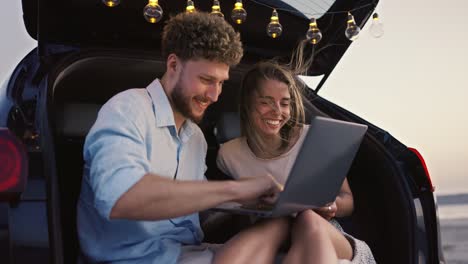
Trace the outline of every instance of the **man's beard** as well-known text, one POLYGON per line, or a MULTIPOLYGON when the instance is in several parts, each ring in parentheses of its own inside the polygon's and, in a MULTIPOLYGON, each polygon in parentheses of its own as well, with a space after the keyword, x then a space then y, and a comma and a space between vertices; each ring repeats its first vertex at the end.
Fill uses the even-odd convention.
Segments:
MULTIPOLYGON (((184 88, 181 83, 181 82, 180 78, 175 85, 175 86, 171 94, 171 100, 176 111, 180 113, 180 114, 196 123, 200 123, 202 121, 204 113, 199 116, 194 115, 191 105, 192 99, 192 97, 184 94, 184 88)), ((194 98, 197 99, 197 97, 194 98)))

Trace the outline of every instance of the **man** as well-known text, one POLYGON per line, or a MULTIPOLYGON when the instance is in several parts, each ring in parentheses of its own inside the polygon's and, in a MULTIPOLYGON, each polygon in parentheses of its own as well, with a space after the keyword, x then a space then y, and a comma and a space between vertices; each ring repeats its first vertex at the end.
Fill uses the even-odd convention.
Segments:
POLYGON ((166 71, 160 80, 156 79, 145 89, 131 89, 118 94, 109 100, 102 108, 95 123, 87 136, 84 148, 85 166, 81 193, 78 205, 78 232, 82 253, 90 262, 133 263, 173 263, 198 259, 210 263, 212 255, 211 249, 198 248, 203 238, 197 212, 211 208, 223 202, 250 200, 279 191, 279 187, 270 175, 237 181, 207 182, 204 176, 207 145, 202 133, 195 123, 201 120, 207 107, 218 99, 224 81, 228 79, 229 68, 239 62, 243 52, 239 36, 225 20, 205 13, 191 14, 180 14, 170 19, 163 31, 162 48, 166 61, 166 71))

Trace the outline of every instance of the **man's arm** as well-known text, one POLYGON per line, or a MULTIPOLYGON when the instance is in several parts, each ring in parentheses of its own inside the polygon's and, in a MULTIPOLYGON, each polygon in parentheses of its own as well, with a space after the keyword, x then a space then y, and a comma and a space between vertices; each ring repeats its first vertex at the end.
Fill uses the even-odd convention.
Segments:
POLYGON ((157 220, 173 218, 205 210, 216 206, 224 202, 235 201, 239 202, 256 199, 263 195, 270 195, 281 190, 281 187, 270 174, 263 177, 254 177, 233 181, 176 181, 158 176, 153 174, 147 174, 119 198, 111 210, 110 217, 112 219, 157 220))
POLYGON ((87 137, 84 149, 84 156, 86 163, 89 167, 89 174, 86 179, 93 192, 93 199, 88 202, 93 204, 100 215, 105 218, 112 218, 152 220, 172 218, 204 210, 226 201, 239 201, 254 199, 277 190, 276 183, 271 176, 265 177, 255 177, 241 181, 219 182, 191 181, 177 181, 157 175, 151 174, 151 166, 147 158, 147 152, 144 136, 147 132, 146 121, 149 117, 137 106, 140 101, 136 93, 124 92, 111 99, 102 107, 97 120, 87 137))

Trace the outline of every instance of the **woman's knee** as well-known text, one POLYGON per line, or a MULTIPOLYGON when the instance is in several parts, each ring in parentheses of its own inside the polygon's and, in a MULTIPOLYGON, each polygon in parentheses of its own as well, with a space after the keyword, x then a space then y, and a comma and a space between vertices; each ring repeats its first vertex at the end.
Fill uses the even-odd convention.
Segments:
POLYGON ((306 213, 302 215, 301 214, 303 226, 300 227, 303 231, 299 233, 300 240, 305 241, 321 243, 325 240, 330 241, 337 254, 340 259, 352 259, 353 250, 350 243, 340 231, 339 231, 326 220, 324 218, 313 211, 310 210, 303 213, 306 213))
POLYGON ((324 232, 324 219, 319 215, 310 209, 299 214, 296 218, 296 220, 294 224, 294 229, 299 230, 299 234, 303 236, 312 237, 316 236, 320 233, 324 232))

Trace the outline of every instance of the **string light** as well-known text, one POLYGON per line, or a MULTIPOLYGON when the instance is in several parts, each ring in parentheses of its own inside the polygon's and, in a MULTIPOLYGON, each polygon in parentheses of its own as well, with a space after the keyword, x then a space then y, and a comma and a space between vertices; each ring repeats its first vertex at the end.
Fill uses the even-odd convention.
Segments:
POLYGON ((242 0, 237 0, 237 1, 234 6, 234 9, 232 10, 231 17, 233 21, 237 24, 241 24, 246 21, 247 13, 243 7, 243 5, 242 0))
MULTIPOLYGON (((286 12, 313 17, 309 22, 309 28, 306 33, 306 37, 309 42, 314 45, 320 42, 322 38, 322 34, 317 24, 317 21, 314 17, 326 14, 341 14, 346 11, 337 11, 313 14, 311 14, 297 10, 291 10, 283 8, 274 8, 262 2, 255 0, 249 0, 259 5, 261 5, 273 9, 269 24, 267 26, 267 34, 272 38, 277 38, 281 36, 283 30, 279 20, 279 18, 277 10, 281 10, 286 12)), ((355 8, 351 10, 347 11, 347 26, 345 32, 346 37, 352 41, 357 39, 361 29, 357 25, 351 12, 364 8, 375 7, 375 3, 373 2, 355 8)), ((157 0, 148 0, 148 4, 143 8, 143 14, 146 20, 151 23, 156 23, 162 20, 163 15, 163 11, 157 0)), ((247 17, 247 13, 243 6, 242 0, 237 0, 231 13, 231 18, 236 24, 240 24, 244 23, 247 17)), ((369 30, 372 36, 378 38, 384 34, 383 25, 380 21, 378 13, 374 13, 372 19, 372 23, 369 30)), ((213 0, 212 10, 211 14, 223 17, 225 16, 221 11, 220 0, 213 0)), ((193 0, 187 0, 186 12, 190 13, 197 12, 193 0)), ((107 7, 114 7, 120 4, 121 0, 101 0, 107 7)))
POLYGON ((267 27, 267 33, 270 37, 275 38, 279 37, 281 35, 282 31, 282 26, 279 22, 279 18, 276 9, 273 9, 273 10, 270 22, 267 27))
POLYGON ((102 0, 103 3, 108 7, 114 7, 120 4, 120 0, 102 0))
POLYGON ((211 14, 214 15, 224 18, 224 16, 222 12, 221 11, 220 4, 219 0, 214 0, 213 3, 212 10, 211 14))
MULTIPOLYGON (((350 13, 365 8, 370 8, 375 7, 376 3, 372 2, 359 6, 348 11, 336 11, 321 13, 313 13, 313 14, 296 10, 292 10, 284 8, 275 8, 275 9, 303 16, 304 15, 311 17, 315 17, 327 14, 330 15, 337 14, 348 13, 347 30, 346 28, 345 34, 349 40, 355 40, 358 36, 360 29, 355 22, 353 17, 350 13)), ((250 0, 250 1, 268 8, 274 8, 264 3, 254 0, 250 0)))
POLYGON ((192 0, 187 0, 186 12, 188 13, 192 13, 196 11, 194 3, 192 0))
POLYGON ((316 19, 314 18, 312 18, 309 24, 309 28, 307 32, 306 33, 306 37, 310 42, 310 43, 314 44, 314 45, 319 43, 322 38, 322 34, 317 25, 316 19))
POLYGON ((360 29, 355 22, 353 15, 349 12, 348 11, 347 26, 345 33, 346 36, 349 40, 354 41, 358 37, 360 30, 360 29))
POLYGON ((377 13, 374 13, 372 19, 372 23, 369 29, 370 32, 372 36, 376 38, 380 38, 384 33, 383 25, 380 21, 379 16, 377 13))
POLYGON ((143 12, 144 17, 148 22, 153 23, 159 22, 162 19, 163 15, 163 11, 159 4, 158 5, 158 0, 148 0, 148 4, 144 7, 143 12))

